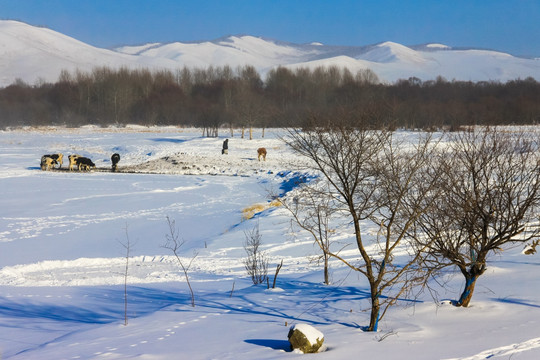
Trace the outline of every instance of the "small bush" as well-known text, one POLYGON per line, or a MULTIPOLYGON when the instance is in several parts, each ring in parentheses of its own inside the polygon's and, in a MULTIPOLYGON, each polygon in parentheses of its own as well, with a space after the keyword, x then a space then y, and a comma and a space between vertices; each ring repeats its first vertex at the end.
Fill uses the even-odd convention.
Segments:
POLYGON ((246 240, 244 244, 244 248, 247 254, 247 258, 243 262, 247 272, 255 285, 268 282, 268 260, 265 252, 260 250, 261 243, 261 237, 258 224, 250 231, 245 231, 246 240))

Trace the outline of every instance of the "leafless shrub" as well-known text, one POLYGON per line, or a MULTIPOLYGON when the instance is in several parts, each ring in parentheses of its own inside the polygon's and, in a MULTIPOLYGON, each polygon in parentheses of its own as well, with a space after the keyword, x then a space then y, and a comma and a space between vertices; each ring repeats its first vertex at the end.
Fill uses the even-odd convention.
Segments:
POLYGON ((126 224, 125 230, 125 234, 126 238, 125 242, 120 243, 125 250, 125 270, 123 274, 124 280, 124 325, 127 326, 128 322, 128 311, 127 313, 128 305, 128 296, 127 285, 129 266, 129 260, 131 255, 132 245, 128 232, 128 228, 126 224))
POLYGON ((536 247, 539 245, 540 241, 540 240, 536 240, 531 243, 532 244, 527 245, 526 249, 524 250, 524 254, 527 255, 531 255, 536 254, 536 247))
POLYGON ((251 230, 245 232, 244 250, 246 251, 247 256, 243 261, 246 270, 255 285, 264 283, 268 281, 268 259, 266 253, 259 248, 262 244, 261 237, 259 230, 259 226, 258 224, 251 230))
POLYGON ((193 262, 197 255, 195 251, 193 255, 187 262, 180 257, 180 251, 182 247, 185 243, 185 240, 180 240, 179 234, 176 228, 174 220, 171 220, 167 215, 167 222, 169 230, 169 233, 165 235, 166 237, 166 243, 162 247, 171 251, 174 255, 184 274, 186 282, 188 286, 190 292, 191 298, 191 306, 194 307, 195 305, 195 299, 193 290, 189 279, 188 272, 193 262))

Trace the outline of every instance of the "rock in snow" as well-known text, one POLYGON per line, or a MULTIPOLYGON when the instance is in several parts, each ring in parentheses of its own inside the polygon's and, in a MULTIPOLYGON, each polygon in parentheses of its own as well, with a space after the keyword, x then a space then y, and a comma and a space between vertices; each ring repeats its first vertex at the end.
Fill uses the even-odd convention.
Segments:
POLYGON ((318 330, 312 326, 305 324, 297 324, 292 326, 291 325, 288 335, 289 341, 293 350, 299 350, 304 353, 316 353, 323 349, 322 348, 324 340, 324 335, 318 330))

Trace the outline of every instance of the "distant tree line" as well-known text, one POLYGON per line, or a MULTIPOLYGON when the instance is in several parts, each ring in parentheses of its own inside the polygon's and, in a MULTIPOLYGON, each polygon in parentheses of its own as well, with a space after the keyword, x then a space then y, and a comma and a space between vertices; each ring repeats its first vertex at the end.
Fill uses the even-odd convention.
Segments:
POLYGON ((227 66, 202 69, 183 68, 176 71, 163 70, 95 68, 92 72, 62 72, 57 82, 29 85, 20 80, 0 90, 0 128, 27 126, 60 125, 75 127, 88 124, 103 126, 128 124, 192 126, 201 128, 209 136, 216 136, 219 128, 278 127, 302 126, 306 118, 328 118, 337 113, 340 119, 351 124, 361 123, 376 126, 393 126, 401 128, 458 128, 463 125, 535 124, 540 122, 540 83, 533 78, 519 79, 507 82, 476 82, 448 81, 440 77, 432 81, 422 81, 416 77, 383 85, 372 71, 364 70, 354 73, 345 68, 329 67, 289 69, 281 67, 270 70, 263 79, 253 66, 246 66, 235 69, 227 66))

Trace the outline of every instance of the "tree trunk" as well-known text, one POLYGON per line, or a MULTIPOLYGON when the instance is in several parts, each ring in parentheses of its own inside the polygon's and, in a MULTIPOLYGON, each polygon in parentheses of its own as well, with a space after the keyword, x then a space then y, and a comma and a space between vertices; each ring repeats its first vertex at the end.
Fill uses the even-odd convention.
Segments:
POLYGON ((464 307, 468 307, 472 297, 474 290, 476 281, 478 277, 478 275, 471 275, 467 274, 469 275, 465 275, 466 280, 465 287, 456 305, 464 307))
POLYGON ((325 251, 324 256, 324 281, 325 285, 329 285, 330 284, 329 277, 329 256, 325 251))
POLYGON ((371 297, 372 304, 370 318, 370 322, 369 327, 365 330, 368 331, 372 331, 376 332, 378 330, 378 326, 380 311, 380 306, 378 294, 373 295, 372 293, 372 299, 371 297))
POLYGON ((273 282, 273 284, 272 288, 275 289, 277 277, 279 272, 283 265, 283 260, 280 261, 282 262, 278 265, 277 266, 273 282))

